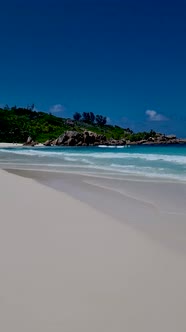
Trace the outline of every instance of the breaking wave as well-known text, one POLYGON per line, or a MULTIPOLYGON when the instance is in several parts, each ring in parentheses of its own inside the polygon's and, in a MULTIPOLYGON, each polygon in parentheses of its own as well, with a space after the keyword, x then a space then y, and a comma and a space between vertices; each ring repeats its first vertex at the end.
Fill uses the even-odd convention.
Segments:
POLYGON ((52 147, 32 148, 27 147, 21 148, 0 148, 0 165, 8 164, 33 166, 38 164, 42 167, 57 168, 69 167, 70 168, 82 168, 82 172, 85 170, 89 171, 94 170, 97 172, 111 172, 115 174, 125 174, 138 175, 152 177, 169 178, 182 180, 186 181, 186 146, 182 148, 155 148, 148 147, 144 148, 137 148, 123 149, 123 147, 113 147, 99 146, 101 147, 89 148, 85 147, 79 148, 52 147))
POLYGON ((6 153, 26 156, 49 157, 51 158, 56 157, 61 158, 65 157, 69 159, 69 161, 76 161, 76 158, 82 157, 91 162, 92 159, 140 159, 148 161, 161 161, 186 165, 186 155, 173 155, 157 154, 147 153, 149 154, 142 153, 114 152, 86 152, 88 153, 80 152, 72 152, 69 150, 68 152, 63 150, 61 151, 56 151, 51 149, 44 152, 42 149, 29 149, 27 148, 17 149, 0 149, 0 153, 6 153))

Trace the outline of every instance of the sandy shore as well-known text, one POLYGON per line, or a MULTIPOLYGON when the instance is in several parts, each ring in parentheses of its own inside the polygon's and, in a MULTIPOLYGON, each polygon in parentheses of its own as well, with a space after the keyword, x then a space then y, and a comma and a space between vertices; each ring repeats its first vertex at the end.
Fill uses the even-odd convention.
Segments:
MULTIPOLYGON (((24 145, 21 143, 12 143, 0 142, 0 148, 12 148, 17 147, 21 147, 24 145)), ((43 144, 39 143, 39 144, 34 145, 36 146, 43 146, 43 144)))
POLYGON ((20 147, 24 144, 18 143, 12 143, 0 142, 0 148, 4 148, 15 147, 20 147))
MULTIPOLYGON (((185 309, 186 305, 186 257, 184 246, 179 247, 179 242, 185 240, 185 210, 163 208, 158 200, 150 196, 148 202, 138 188, 134 192, 135 186, 128 183, 124 193, 113 191, 96 182, 92 183, 84 182, 83 192, 92 200, 92 193, 96 191, 97 197, 105 197, 105 207, 99 208, 99 204, 94 207, 83 196, 78 199, 74 196, 42 185, 30 179, 0 171, 1 194, 0 243, 0 266, 1 272, 0 295, 0 329, 4 332, 32 331, 45 332, 50 331, 131 332, 155 332, 160 331, 165 332, 186 331, 185 309), (119 197, 125 209, 122 220, 120 214, 106 212, 106 207, 113 198, 112 210, 116 211, 119 197), (148 229, 147 219, 151 225, 157 222, 158 227, 148 229), (163 237, 161 238, 161 221, 163 225, 163 237), (174 236, 178 241, 174 242, 174 236), (179 224, 177 229, 175 223, 179 224), (155 232, 156 236, 151 236, 155 232), (160 238, 158 242, 158 233, 160 238)), ((178 192, 185 193, 183 187, 179 187, 178 192)), ((145 188, 143 193, 148 192, 149 188, 145 188)), ((64 189, 67 183, 63 179, 64 189)))

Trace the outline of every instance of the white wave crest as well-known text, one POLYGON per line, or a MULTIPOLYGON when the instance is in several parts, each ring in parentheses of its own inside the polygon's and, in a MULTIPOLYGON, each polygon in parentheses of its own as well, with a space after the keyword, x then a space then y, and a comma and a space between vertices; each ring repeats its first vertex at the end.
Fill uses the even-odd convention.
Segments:
POLYGON ((119 149, 128 148, 131 146, 129 145, 98 145, 98 148, 116 148, 114 149, 118 148, 119 149))
MULTIPOLYGON (((160 161, 177 164, 186 165, 186 156, 182 155, 155 154, 151 153, 147 154, 143 153, 132 153, 134 152, 129 153, 124 151, 122 152, 93 152, 91 151, 87 153, 73 152, 67 151, 61 150, 63 151, 56 151, 52 150, 44 151, 41 149, 33 149, 23 148, 21 149, 14 149, 10 150, 0 149, 0 152, 12 154, 28 156, 45 157, 53 157, 62 158, 66 157, 67 158, 84 158, 91 163, 93 159, 126 159, 133 160, 137 159, 151 161, 160 161)), ((74 159, 70 161, 75 161, 74 159)))
POLYGON ((74 162, 79 160, 77 158, 69 157, 64 157, 64 160, 69 161, 71 161, 74 162))
POLYGON ((95 163, 87 159, 83 158, 82 161, 82 162, 92 165, 96 164, 95 163))

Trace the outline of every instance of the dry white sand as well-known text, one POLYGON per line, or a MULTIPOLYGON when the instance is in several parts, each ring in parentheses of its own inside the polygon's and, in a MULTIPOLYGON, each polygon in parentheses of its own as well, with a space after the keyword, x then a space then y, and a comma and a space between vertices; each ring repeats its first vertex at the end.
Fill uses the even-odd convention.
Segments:
MULTIPOLYGON (((124 332, 166 332, 186 332, 186 258, 183 252, 171 249, 152 239, 144 233, 125 223, 121 223, 110 217, 64 194, 43 186, 33 181, 0 171, 0 207, 0 331, 7 332, 37 332, 58 331, 71 332, 76 331, 85 332, 124 332)), ((143 213, 137 217, 143 218, 143 213)))
POLYGON ((4 148, 15 147, 19 147, 23 145, 24 144, 18 143, 12 143, 0 142, 0 148, 4 148))
MULTIPOLYGON (((12 143, 0 142, 0 148, 12 148, 17 147, 21 147, 24 145, 21 143, 12 143)), ((36 144, 36 146, 43 146, 43 144, 39 143, 40 144, 36 144)))

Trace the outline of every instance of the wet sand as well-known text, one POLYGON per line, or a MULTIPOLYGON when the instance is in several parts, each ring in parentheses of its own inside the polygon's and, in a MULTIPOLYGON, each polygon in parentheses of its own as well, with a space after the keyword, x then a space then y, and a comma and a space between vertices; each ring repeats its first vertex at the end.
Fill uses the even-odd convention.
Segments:
POLYGON ((20 170, 11 169, 7 171, 23 177, 34 179, 40 183, 61 192, 64 192, 79 201, 84 202, 98 211, 112 217, 118 222, 120 222, 145 233, 150 237, 164 245, 168 246, 176 250, 181 250, 186 253, 186 195, 186 183, 182 183, 174 181, 161 181, 139 177, 121 178, 120 179, 103 177, 102 175, 88 175, 76 174, 65 172, 56 172, 20 170))

